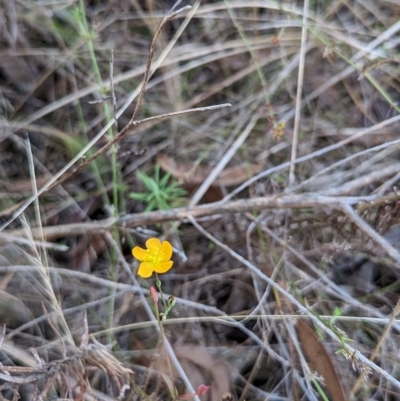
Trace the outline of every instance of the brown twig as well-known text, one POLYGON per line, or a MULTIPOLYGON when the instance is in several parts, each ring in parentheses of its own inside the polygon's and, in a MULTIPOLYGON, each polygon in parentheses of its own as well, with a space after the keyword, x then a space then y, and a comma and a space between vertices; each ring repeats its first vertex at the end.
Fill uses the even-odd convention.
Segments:
MULTIPOLYGON (((98 234, 107 232, 114 226, 125 228, 131 228, 143 225, 160 223, 170 221, 185 221, 192 217, 199 218, 203 217, 270 209, 328 208, 332 210, 340 210, 345 205, 352 206, 361 204, 372 205, 380 200, 384 202, 391 202, 400 199, 400 194, 393 193, 384 197, 373 196, 359 197, 335 197, 323 196, 316 194, 282 195, 239 200, 228 202, 218 202, 205 204, 191 208, 178 208, 174 209, 130 214, 117 218, 110 218, 94 222, 84 222, 77 224, 71 224, 47 227, 43 227, 43 234, 47 240, 72 236, 98 234)), ((24 230, 8 230, 0 233, 0 242, 13 240, 24 235, 24 230)), ((37 238, 39 234, 36 228, 31 229, 33 238, 37 238)))

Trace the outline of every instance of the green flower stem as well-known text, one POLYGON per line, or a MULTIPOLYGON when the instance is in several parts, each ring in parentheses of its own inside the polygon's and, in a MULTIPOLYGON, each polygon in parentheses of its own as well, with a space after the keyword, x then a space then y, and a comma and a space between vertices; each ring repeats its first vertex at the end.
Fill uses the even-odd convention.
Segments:
POLYGON ((329 401, 329 400, 324 391, 317 380, 314 378, 310 379, 316 388, 318 392, 324 401, 329 401))
POLYGON ((156 279, 156 285, 159 290, 164 307, 165 314, 167 310, 167 305, 165 301, 164 295, 162 291, 162 284, 158 277, 158 275, 155 271, 156 279))

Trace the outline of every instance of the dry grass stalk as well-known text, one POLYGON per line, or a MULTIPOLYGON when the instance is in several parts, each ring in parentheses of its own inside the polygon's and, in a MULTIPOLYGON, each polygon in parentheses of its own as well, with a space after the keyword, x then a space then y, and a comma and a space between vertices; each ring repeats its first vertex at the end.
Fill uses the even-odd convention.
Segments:
POLYGON ((166 16, 156 11, 162 4, 154 0, 123 2, 77 2, 86 13, 85 22, 68 3, 28 4, 6 0, 1 4, 0 113, 1 138, 0 319, 8 324, 2 336, 1 398, 48 398, 160 400, 202 396, 204 400, 286 399, 344 399, 335 388, 354 389, 344 397, 355 401, 380 395, 387 398, 399 387, 396 356, 400 324, 396 318, 400 289, 398 128, 400 119, 396 96, 399 92, 397 38, 400 27, 398 10, 391 1, 305 2, 302 8, 270 1, 196 1, 183 20, 173 8, 166 16), (176 304, 160 334, 148 297, 148 283, 136 278, 131 246, 144 243, 150 236, 172 241, 175 248, 174 268, 163 277, 160 302, 173 294, 176 304), (205 171, 186 206, 143 212, 149 205, 128 193, 144 195, 144 185, 135 173, 139 169, 151 177, 160 151, 183 168, 177 178, 205 171), (313 320, 317 332, 308 343, 293 330, 296 318, 313 320), (229 182, 222 179, 224 173, 239 168, 242 175, 229 182), (318 340, 323 357, 318 362, 309 351, 318 340), (94 340, 106 338, 118 356, 94 340), (222 371, 199 362, 208 359, 222 365, 222 371), (111 141, 104 136, 111 125, 117 134, 111 141), (97 68, 108 79, 94 83, 97 68), (171 369, 166 369, 161 353, 169 355, 171 369), (206 383, 212 386, 209 394, 196 390, 206 383), (155 58, 155 40, 165 49, 155 58), (138 98, 132 115, 123 113, 138 98), (112 101, 110 119, 103 108, 112 101), (122 196, 107 203, 112 191, 122 196), (23 129, 29 132, 29 141, 20 138, 23 129), (317 362, 331 366, 327 374, 322 369, 317 362), (162 337, 166 353, 157 347, 162 337), (331 387, 324 376, 336 380, 331 387), (141 85, 131 82, 142 75, 141 85), (158 29, 154 21, 164 17, 158 29), (213 203, 200 204, 208 196, 213 203), (205 100, 220 105, 207 107, 205 100))

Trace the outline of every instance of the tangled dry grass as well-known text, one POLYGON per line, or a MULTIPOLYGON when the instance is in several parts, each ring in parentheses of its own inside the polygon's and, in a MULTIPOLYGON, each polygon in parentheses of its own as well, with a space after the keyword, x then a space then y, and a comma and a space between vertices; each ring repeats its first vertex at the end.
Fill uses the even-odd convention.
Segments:
POLYGON ((0 399, 197 400, 398 400, 400 391, 398 359, 400 268, 399 112, 400 12, 397 0, 272 1, 240 0, 177 2, 154 0, 110 1, 23 1, 3 0, 0 4, 0 185, 0 322, 5 329, 0 337, 0 399), (169 317, 161 323, 148 291, 155 279, 140 279, 130 250, 136 244, 142 245, 150 236, 169 240, 174 246, 174 267, 160 279, 169 317))

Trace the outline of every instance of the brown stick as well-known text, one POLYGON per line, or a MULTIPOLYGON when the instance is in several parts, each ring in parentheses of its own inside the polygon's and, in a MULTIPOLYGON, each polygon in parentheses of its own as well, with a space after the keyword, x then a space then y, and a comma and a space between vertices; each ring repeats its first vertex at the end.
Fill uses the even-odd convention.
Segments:
MULTIPOLYGON (((58 238, 81 235, 93 235, 107 232, 114 226, 125 228, 131 228, 143 225, 153 224, 170 221, 184 221, 192 217, 198 218, 210 216, 270 209, 275 209, 328 208, 329 211, 334 210, 342 210, 343 206, 347 206, 356 205, 363 202, 367 203, 376 201, 376 197, 333 197, 321 196, 317 194, 302 194, 300 195, 280 195, 239 200, 228 202, 217 202, 198 206, 191 208, 180 208, 163 211, 156 211, 133 214, 129 214, 118 218, 109 218, 96 222, 62 225, 51 227, 43 227, 44 237, 48 240, 53 240, 58 238)), ((12 240, 13 237, 19 237, 24 236, 24 230, 5 230, 0 235, 0 242, 12 240)), ((400 195, 396 194, 384 197, 386 201, 394 201, 399 199, 400 195)), ((39 233, 36 229, 32 228, 32 236, 38 239, 39 233)))

